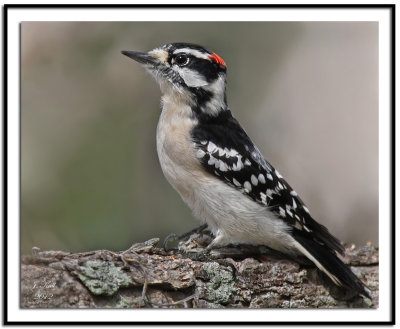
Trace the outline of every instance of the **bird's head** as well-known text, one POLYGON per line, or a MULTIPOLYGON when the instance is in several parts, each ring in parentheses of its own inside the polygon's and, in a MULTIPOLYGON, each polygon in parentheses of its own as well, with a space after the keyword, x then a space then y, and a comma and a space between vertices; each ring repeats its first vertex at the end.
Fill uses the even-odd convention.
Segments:
POLYGON ((189 98, 194 99, 194 103, 202 111, 211 113, 216 112, 218 107, 226 107, 225 91, 226 79, 226 65, 223 59, 215 53, 208 50, 201 46, 188 43, 171 43, 147 52, 127 51, 122 51, 123 54, 140 63, 153 75, 160 85, 163 94, 172 94, 190 95, 189 98))

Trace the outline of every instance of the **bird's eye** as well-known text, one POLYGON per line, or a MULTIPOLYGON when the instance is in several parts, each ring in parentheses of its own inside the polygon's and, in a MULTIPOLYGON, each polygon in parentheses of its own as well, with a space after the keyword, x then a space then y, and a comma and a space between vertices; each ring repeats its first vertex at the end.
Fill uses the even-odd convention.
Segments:
POLYGON ((189 57, 185 54, 179 54, 175 56, 175 63, 180 66, 182 66, 187 65, 189 61, 189 57))

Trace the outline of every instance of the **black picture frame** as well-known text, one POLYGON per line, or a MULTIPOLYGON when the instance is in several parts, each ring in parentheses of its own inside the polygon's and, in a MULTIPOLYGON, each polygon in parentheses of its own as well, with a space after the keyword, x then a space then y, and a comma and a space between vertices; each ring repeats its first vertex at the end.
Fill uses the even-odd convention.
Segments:
POLYGON ((312 326, 321 325, 395 325, 395 290, 396 286, 395 273, 395 184, 395 74, 395 46, 396 42, 395 27, 395 4, 343 5, 330 4, 326 5, 315 5, 305 4, 281 5, 277 4, 265 5, 245 4, 227 5, 199 5, 183 5, 173 4, 141 5, 101 4, 97 5, 85 4, 34 4, 4 4, 3 9, 3 214, 4 218, 3 225, 3 325, 64 325, 68 324, 87 325, 126 325, 130 324, 141 325, 178 325, 182 326, 193 325, 289 325, 295 324, 312 326), (390 174, 392 178, 390 189, 391 215, 391 266, 391 283, 392 289, 390 297, 391 312, 389 321, 374 321, 370 322, 358 321, 350 322, 346 321, 322 322, 307 321, 295 323, 284 320, 280 322, 271 322, 267 320, 260 322, 245 321, 233 323, 228 321, 218 322, 205 321, 197 322, 183 322, 177 321, 160 323, 156 321, 120 322, 114 320, 109 322, 70 322, 42 321, 36 322, 12 321, 8 319, 8 282, 7 272, 8 256, 8 238, 7 234, 8 226, 8 167, 7 163, 8 155, 8 101, 7 97, 8 89, 7 83, 8 79, 7 73, 8 61, 7 55, 8 39, 8 17, 10 10, 27 9, 34 10, 38 8, 59 9, 84 9, 145 8, 171 9, 178 8, 227 8, 244 9, 248 8, 303 9, 367 9, 371 8, 380 9, 386 9, 390 11, 391 34, 390 38, 391 50, 390 63, 392 70, 390 81, 391 105, 391 124, 390 128, 391 144, 390 174))

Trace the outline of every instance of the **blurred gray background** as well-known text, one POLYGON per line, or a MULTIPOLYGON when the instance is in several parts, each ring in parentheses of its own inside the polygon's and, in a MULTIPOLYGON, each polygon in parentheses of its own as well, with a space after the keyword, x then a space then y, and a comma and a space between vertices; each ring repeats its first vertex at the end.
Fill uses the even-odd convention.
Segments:
POLYGON ((216 52, 226 61, 228 68, 228 101, 232 111, 269 161, 275 166, 308 205, 312 215, 342 241, 362 244, 368 241, 378 245, 378 23, 371 22, 84 22, 23 22, 21 26, 22 41, 21 64, 21 131, 22 135, 21 192, 21 230, 22 252, 27 253, 33 247, 79 251, 103 248, 118 250, 126 249, 134 242, 186 231, 198 224, 180 198, 164 178, 159 165, 155 145, 155 131, 160 109, 160 92, 157 84, 140 65, 120 54, 121 50, 148 50, 166 43, 179 41, 198 43, 216 52))

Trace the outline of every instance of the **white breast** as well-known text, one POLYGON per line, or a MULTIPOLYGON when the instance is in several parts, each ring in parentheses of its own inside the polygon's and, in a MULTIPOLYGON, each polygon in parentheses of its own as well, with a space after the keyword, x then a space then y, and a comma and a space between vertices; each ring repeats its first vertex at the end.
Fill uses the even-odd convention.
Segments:
POLYGON ((162 170, 169 183, 178 191, 186 203, 190 206, 192 202, 195 187, 196 187, 195 181, 201 179, 200 165, 194 155, 194 144, 191 140, 190 132, 196 123, 191 117, 191 109, 185 102, 167 94, 163 96, 162 103, 162 109, 157 128, 157 150, 162 170))

